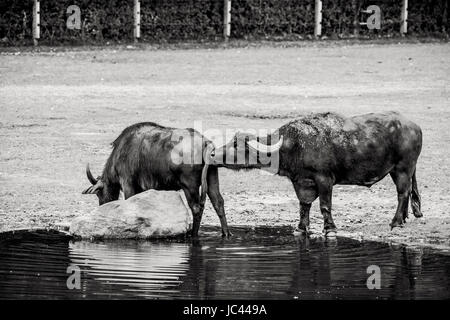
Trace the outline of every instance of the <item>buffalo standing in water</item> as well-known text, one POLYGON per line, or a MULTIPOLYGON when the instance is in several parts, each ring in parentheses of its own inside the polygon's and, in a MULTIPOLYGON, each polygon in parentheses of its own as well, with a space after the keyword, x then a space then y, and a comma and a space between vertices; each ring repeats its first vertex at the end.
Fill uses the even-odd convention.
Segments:
POLYGON ((112 144, 113 150, 107 161, 102 174, 96 180, 91 172, 88 165, 86 169, 87 176, 92 185, 82 192, 85 194, 97 194, 100 205, 118 199, 121 189, 126 199, 136 194, 150 189, 163 190, 183 190, 193 215, 193 224, 192 235, 197 236, 203 212, 205 199, 207 193, 215 210, 220 218, 223 236, 230 236, 224 210, 224 203, 219 188, 218 168, 208 166, 202 157, 213 148, 213 144, 194 129, 183 129, 167 128, 151 122, 145 122, 132 125, 124 130, 112 144), (201 185, 201 194, 198 193, 201 185))
POLYGON ((286 176, 291 180, 300 203, 300 217, 299 230, 307 232, 310 224, 309 215, 311 204, 318 196, 324 221, 324 231, 327 235, 336 233, 336 228, 331 214, 333 186, 337 184, 371 186, 390 174, 397 188, 398 200, 398 207, 390 226, 395 227, 403 224, 408 215, 408 204, 410 197, 413 214, 417 217, 422 217, 420 199, 416 178, 416 165, 422 146, 422 133, 420 127, 394 111, 383 114, 367 114, 348 118, 334 113, 318 113, 299 118, 284 125, 272 134, 261 137, 238 132, 229 143, 212 151, 209 162, 215 165, 233 169, 265 168, 271 165, 265 161, 263 164, 260 159, 270 154, 278 156, 278 166, 276 173, 282 176, 286 176), (244 154, 242 163, 236 163, 237 154, 244 154), (272 141, 277 141, 274 145, 272 141))

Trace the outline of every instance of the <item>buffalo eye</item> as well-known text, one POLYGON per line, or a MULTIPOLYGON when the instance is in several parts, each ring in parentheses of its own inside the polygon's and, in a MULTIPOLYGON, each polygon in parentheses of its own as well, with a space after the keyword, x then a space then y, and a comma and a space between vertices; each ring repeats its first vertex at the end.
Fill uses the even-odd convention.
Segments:
POLYGON ((211 157, 215 157, 215 150, 212 150, 210 155, 211 157))

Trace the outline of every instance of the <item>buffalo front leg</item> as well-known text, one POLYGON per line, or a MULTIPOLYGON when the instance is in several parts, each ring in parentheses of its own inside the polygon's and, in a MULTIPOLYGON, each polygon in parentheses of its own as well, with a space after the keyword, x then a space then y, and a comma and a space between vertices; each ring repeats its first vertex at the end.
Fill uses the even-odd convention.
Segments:
POLYGON ((200 196, 199 198, 198 188, 195 190, 188 188, 183 188, 188 204, 192 212, 193 218, 192 236, 197 238, 204 208, 200 205, 200 196))
POLYGON ((310 180, 304 180, 306 181, 301 181, 293 183, 296 194, 299 200, 300 208, 300 221, 298 227, 300 232, 308 233, 309 231, 310 220, 309 215, 312 202, 317 198, 318 194, 315 184, 310 180))
POLYGON ((223 237, 228 237, 232 236, 231 232, 229 231, 226 217, 224 209, 224 201, 222 196, 220 192, 218 172, 218 167, 209 167, 208 176, 207 175, 208 185, 208 190, 207 192, 211 202, 219 218, 221 224, 222 234, 223 237))
POLYGON ((319 194, 320 208, 324 221, 324 231, 325 235, 332 236, 336 234, 336 227, 332 218, 331 210, 332 208, 332 190, 334 182, 333 178, 328 176, 322 175, 318 175, 315 180, 319 194))
POLYGON ((300 201, 300 221, 298 227, 299 230, 304 232, 307 233, 309 232, 309 228, 310 222, 309 215, 310 213, 311 203, 307 203, 303 202, 300 201))

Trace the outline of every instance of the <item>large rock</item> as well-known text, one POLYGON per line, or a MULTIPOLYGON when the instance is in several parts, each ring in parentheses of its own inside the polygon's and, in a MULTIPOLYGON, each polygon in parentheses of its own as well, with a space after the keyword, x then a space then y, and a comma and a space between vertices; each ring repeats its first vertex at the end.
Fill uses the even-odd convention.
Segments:
POLYGON ((142 239, 168 237, 184 234, 190 230, 192 225, 190 211, 183 201, 181 193, 173 191, 163 191, 150 190, 138 194, 126 200, 119 200, 107 203, 98 207, 90 213, 76 218, 72 222, 69 231, 72 235, 84 238, 123 239, 142 239))

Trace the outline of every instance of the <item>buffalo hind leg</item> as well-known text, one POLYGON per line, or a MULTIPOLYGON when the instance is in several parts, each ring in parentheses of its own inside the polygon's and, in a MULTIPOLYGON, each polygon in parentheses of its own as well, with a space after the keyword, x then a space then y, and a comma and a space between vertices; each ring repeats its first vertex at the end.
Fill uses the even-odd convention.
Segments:
POLYGON ((204 208, 200 205, 200 199, 198 191, 198 187, 196 191, 195 188, 185 188, 184 186, 183 190, 185 194, 188 204, 192 212, 193 218, 192 236, 197 238, 202 217, 203 211, 204 208))
POLYGON ((296 183, 293 183, 296 194, 299 200, 300 206, 300 221, 298 227, 299 231, 303 233, 309 233, 310 218, 309 217, 311 205, 314 200, 317 199, 318 193, 315 185, 311 185, 310 181, 300 181, 296 183))
POLYGON ((411 193, 412 175, 408 174, 405 170, 397 170, 390 173, 391 176, 396 186, 397 191, 398 203, 397 209, 394 217, 390 225, 392 230, 395 227, 403 225, 405 221, 408 216, 408 206, 409 200, 411 193))
POLYGON ((318 175, 315 179, 316 184, 319 195, 320 207, 321 212, 323 216, 324 222, 324 231, 325 235, 330 236, 336 236, 336 227, 333 220, 331 211, 332 207, 332 191, 334 182, 332 177, 324 175, 318 175))
POLYGON ((414 172, 412 176, 412 186, 411 201, 411 205, 414 216, 418 218, 422 217, 423 215, 421 211, 421 199, 418 188, 417 184, 416 175, 416 169, 414 169, 414 172))
POLYGON ((219 182, 218 171, 217 167, 209 167, 208 176, 207 175, 208 183, 208 188, 207 192, 211 202, 220 220, 222 232, 222 237, 228 237, 232 236, 231 232, 229 231, 226 217, 224 209, 224 201, 222 196, 220 192, 219 182))

